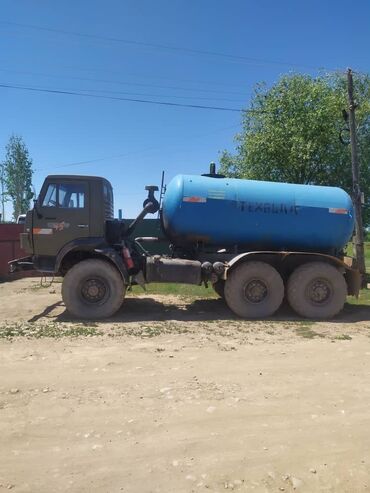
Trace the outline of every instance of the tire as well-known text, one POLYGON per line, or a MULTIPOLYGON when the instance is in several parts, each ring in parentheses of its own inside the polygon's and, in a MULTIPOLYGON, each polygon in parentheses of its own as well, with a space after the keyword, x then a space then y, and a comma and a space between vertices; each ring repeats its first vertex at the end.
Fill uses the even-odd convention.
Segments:
POLYGON ((218 295, 219 297, 224 299, 225 297, 224 291, 225 285, 225 281, 221 279, 221 280, 216 281, 216 283, 212 284, 212 286, 214 290, 218 295))
POLYGON ((262 318, 271 316, 280 306, 284 297, 284 286, 282 278, 275 268, 264 262, 257 261, 243 263, 231 271, 225 283, 225 300, 229 307, 234 313, 243 318, 262 318))
POLYGON ((341 311, 346 300, 347 292, 347 288, 345 280, 343 276, 337 268, 325 262, 310 262, 299 267, 292 273, 288 281, 287 288, 287 298, 290 305, 298 314, 306 318, 321 319, 326 319, 331 318, 341 311))
POLYGON ((100 319, 112 316, 120 307, 123 301, 126 289, 121 276, 116 268, 106 261, 98 259, 88 259, 80 262, 73 266, 67 273, 64 278, 62 288, 62 297, 67 310, 73 315, 79 318, 90 319, 100 319))

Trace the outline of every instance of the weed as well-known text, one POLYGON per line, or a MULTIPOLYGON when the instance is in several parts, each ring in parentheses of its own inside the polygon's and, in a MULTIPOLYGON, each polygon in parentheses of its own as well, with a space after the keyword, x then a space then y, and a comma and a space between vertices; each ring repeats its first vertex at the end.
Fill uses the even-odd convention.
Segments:
POLYGON ((337 340, 352 340, 352 337, 350 335, 344 334, 340 334, 342 335, 335 336, 334 339, 337 340))
MULTIPOLYGON (((168 322, 164 322, 157 325, 150 325, 152 326, 144 325, 140 326, 132 327, 113 326, 108 334, 109 337, 122 336, 131 336, 145 338, 152 338, 157 337, 163 334, 185 334, 190 332, 190 330, 182 325, 168 322)), ((156 350, 160 352, 160 348, 156 350)))
POLYGON ((57 323, 37 324, 26 322, 20 322, 3 325, 0 325, 0 338, 12 340, 17 337, 35 338, 37 339, 45 337, 56 338, 58 339, 64 337, 87 337, 91 336, 102 335, 103 333, 96 328, 85 324, 79 324, 70 326, 57 323))
POLYGON ((300 328, 307 328, 312 327, 315 323, 314 321, 305 319, 304 320, 296 321, 295 324, 298 324, 300 328))
POLYGON ((303 325, 295 329, 296 334, 304 338, 309 339, 313 339, 316 337, 325 338, 325 335, 319 333, 313 330, 307 325, 303 325))

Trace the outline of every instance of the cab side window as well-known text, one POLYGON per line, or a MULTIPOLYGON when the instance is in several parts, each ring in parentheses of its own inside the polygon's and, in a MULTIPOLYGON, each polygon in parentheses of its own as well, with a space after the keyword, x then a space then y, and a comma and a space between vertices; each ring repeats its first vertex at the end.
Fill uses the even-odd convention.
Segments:
POLYGON ((58 183, 60 184, 49 184, 42 202, 42 207, 53 207, 73 209, 77 208, 80 209, 85 207, 86 184, 58 183))
POLYGON ((85 188, 83 184, 60 184, 59 187, 58 202, 58 206, 62 208, 84 208, 85 202, 85 188))
POLYGON ((42 205, 44 207, 56 207, 57 203, 57 185, 55 184, 49 184, 43 200, 42 205))

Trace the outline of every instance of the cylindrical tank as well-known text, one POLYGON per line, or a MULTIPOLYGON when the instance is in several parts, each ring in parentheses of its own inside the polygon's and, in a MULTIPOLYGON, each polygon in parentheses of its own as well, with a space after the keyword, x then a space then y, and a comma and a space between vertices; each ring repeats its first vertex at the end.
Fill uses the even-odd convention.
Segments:
POLYGON ((164 231, 167 237, 177 246, 186 246, 200 242, 207 245, 219 248, 229 248, 235 245, 248 249, 312 251, 330 253, 338 251, 345 246, 352 234, 354 224, 352 203, 348 194, 342 189, 333 187, 304 185, 189 175, 178 175, 168 184, 163 201, 162 218, 164 231))

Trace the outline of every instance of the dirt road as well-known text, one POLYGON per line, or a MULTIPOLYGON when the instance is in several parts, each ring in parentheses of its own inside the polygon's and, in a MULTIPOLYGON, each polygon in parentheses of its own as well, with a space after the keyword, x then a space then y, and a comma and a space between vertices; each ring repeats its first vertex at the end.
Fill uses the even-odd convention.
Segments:
POLYGON ((362 305, 347 307, 343 315, 333 322, 317 323, 295 320, 292 313, 282 310, 276 318, 263 322, 240 321, 231 316, 220 299, 197 301, 156 296, 129 298, 116 318, 100 323, 84 323, 68 319, 60 300, 59 287, 39 288, 37 280, 21 280, 0 285, 0 491, 47 493, 54 492, 204 492, 243 491, 361 492, 370 490, 370 308, 362 305))

